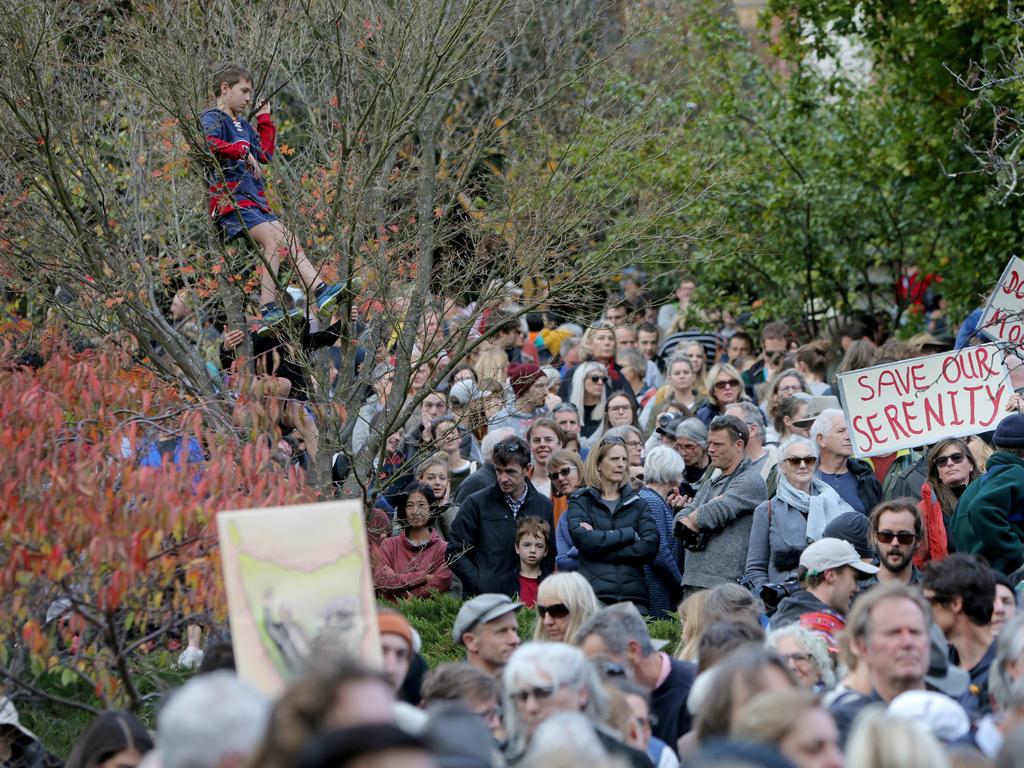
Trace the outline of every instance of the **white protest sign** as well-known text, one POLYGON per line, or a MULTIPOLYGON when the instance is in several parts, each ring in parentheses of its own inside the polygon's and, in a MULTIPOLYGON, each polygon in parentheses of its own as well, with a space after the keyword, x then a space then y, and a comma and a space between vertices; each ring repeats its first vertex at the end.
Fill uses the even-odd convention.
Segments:
POLYGON ((958 352, 941 353, 839 374, 838 380, 855 455, 863 457, 886 454, 902 449, 930 444, 944 438, 966 436, 994 429, 1007 413, 1006 404, 1013 392, 1003 354, 995 344, 964 348, 958 352))
POLYGON ((269 696, 280 695, 290 679, 303 670, 307 657, 317 646, 345 651, 379 668, 381 661, 374 596, 361 501, 351 500, 217 513, 222 566, 238 676, 269 696))
POLYGON ((1009 262, 991 295, 978 327, 979 332, 983 330, 997 339, 1013 343, 1024 341, 1024 261, 1015 256, 1009 262))

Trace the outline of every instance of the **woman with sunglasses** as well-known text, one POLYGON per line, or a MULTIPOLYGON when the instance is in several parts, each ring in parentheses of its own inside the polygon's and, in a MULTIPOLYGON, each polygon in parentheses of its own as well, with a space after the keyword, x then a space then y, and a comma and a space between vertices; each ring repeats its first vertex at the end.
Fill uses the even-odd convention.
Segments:
POLYGON ((821 538, 823 529, 830 521, 852 509, 833 488, 815 476, 817 458, 814 446, 807 438, 792 437, 779 448, 781 474, 775 496, 755 508, 748 547, 744 581, 756 595, 764 584, 782 582, 797 575, 800 555, 808 544, 821 538))
MULTIPOLYGON (((966 441, 960 438, 949 438, 937 442, 929 452, 927 481, 934 499, 941 509, 944 525, 948 533, 950 524, 960 498, 969 483, 980 477, 981 473, 973 455, 966 441)), ((953 543, 949 535, 949 544, 953 543)))
POLYGON ((745 390, 742 375, 735 367, 727 363, 718 363, 711 368, 705 379, 708 392, 708 399, 697 411, 695 415, 708 426, 715 417, 724 414, 726 407, 738 402, 750 400, 745 390))
POLYGON ((607 399, 606 384, 608 379, 605 367, 598 361, 587 361, 577 366, 572 378, 571 392, 569 399, 580 416, 580 442, 588 445, 591 440, 599 439, 604 418, 607 399))
POLYGON ((584 481, 587 485, 571 495, 567 513, 570 536, 580 555, 580 572, 591 584, 598 598, 606 604, 633 601, 642 613, 646 613, 649 599, 643 565, 652 562, 658 553, 660 535, 652 514, 646 503, 628 484, 628 451, 625 441, 616 437, 608 437, 601 440, 589 453, 584 468, 584 481))
POLYGON ((538 641, 552 641, 573 643, 578 629, 600 610, 601 606, 592 588, 585 578, 578 573, 569 572, 553 574, 542 581, 539 587, 536 605, 537 617, 533 640, 538 641))
POLYGON ((568 506, 568 498, 581 486, 583 474, 583 464, 578 453, 567 449, 562 449, 554 452, 548 460, 547 469, 552 485, 554 516, 556 523, 555 529, 556 551, 556 566, 559 571, 575 571, 579 569, 579 554, 571 539, 568 529, 568 518, 565 513, 568 506))

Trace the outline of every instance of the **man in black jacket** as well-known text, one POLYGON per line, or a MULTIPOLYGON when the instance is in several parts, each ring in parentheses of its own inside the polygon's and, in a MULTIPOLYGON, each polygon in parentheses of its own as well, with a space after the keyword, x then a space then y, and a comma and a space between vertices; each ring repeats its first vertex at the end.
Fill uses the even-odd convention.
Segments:
MULTIPOLYGON (((535 516, 545 521, 554 529, 552 502, 538 492, 528 479, 531 457, 529 446, 521 438, 509 437, 495 445, 492 457, 497 480, 496 484, 470 495, 461 506, 453 523, 447 551, 452 570, 462 582, 464 598, 483 593, 498 593, 513 596, 518 593, 518 576, 519 560, 515 550, 516 520, 524 516, 535 516)), ((554 568, 554 547, 550 545, 542 563, 542 574, 549 574, 554 568)))
POLYGON ((696 674, 696 667, 692 663, 676 660, 654 648, 646 623, 635 606, 630 603, 620 603, 602 610, 583 625, 577 633, 575 640, 589 658, 616 662, 624 667, 636 683, 651 692, 651 709, 657 720, 652 726, 653 734, 675 750, 679 738, 691 729, 691 718, 686 702, 696 674))

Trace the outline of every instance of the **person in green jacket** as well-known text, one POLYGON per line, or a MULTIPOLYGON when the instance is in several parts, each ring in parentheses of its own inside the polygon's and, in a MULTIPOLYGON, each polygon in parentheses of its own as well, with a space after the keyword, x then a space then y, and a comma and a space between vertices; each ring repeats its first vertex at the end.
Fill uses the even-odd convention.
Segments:
POLYGON ((984 556, 994 570, 1008 574, 1024 565, 1024 415, 1016 413, 1005 418, 996 429, 992 442, 998 450, 987 460, 987 472, 969 484, 960 499, 951 523, 951 532, 957 551, 984 556))

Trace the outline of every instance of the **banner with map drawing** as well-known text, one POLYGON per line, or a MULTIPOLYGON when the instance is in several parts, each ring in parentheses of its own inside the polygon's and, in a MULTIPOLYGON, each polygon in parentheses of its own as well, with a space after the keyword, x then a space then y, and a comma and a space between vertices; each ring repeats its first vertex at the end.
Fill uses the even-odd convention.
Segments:
POLYGON ((236 666, 240 677, 270 697, 280 694, 289 680, 302 671, 305 658, 316 649, 334 655, 343 652, 374 666, 380 666, 380 651, 370 564, 361 502, 355 501, 334 502, 218 513, 217 518, 222 563, 236 666))

